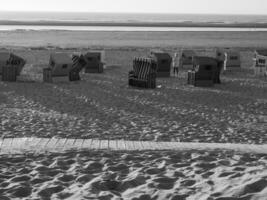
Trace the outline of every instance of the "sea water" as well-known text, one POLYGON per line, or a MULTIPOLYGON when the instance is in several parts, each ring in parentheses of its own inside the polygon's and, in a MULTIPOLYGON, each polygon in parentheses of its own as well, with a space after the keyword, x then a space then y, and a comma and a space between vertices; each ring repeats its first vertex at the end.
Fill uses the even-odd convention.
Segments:
POLYGON ((128 13, 95 13, 73 12, 69 13, 61 12, 14 12, 0 11, 0 30, 15 30, 19 29, 24 30, 64 30, 97 31, 267 31, 267 28, 253 28, 254 25, 267 23, 267 15, 221 15, 185 14, 156 14, 128 13), (150 23, 184 23, 188 24, 193 23, 200 23, 214 26, 212 27, 167 27, 158 25, 157 27, 149 26, 131 26, 131 24, 135 24, 137 23, 143 24, 150 23), (252 24, 251 28, 239 28, 233 26, 236 24, 243 24, 241 23, 252 24), (108 26, 96 25, 98 26, 90 25, 76 25, 80 23, 108 23, 108 26), (217 27, 213 24, 222 25, 232 24, 233 27, 217 27), (127 23, 127 26, 121 25, 112 25, 112 23, 127 23), (49 25, 37 25, 42 22, 49 22, 49 25), (53 25, 53 22, 57 22, 57 25, 53 25), (65 25, 59 25, 62 21, 65 25), (14 25, 14 21, 19 23, 14 25), (67 22, 71 23, 66 25, 67 22), (30 25, 24 25, 28 23, 30 25), (30 24, 34 22, 34 25, 30 24))

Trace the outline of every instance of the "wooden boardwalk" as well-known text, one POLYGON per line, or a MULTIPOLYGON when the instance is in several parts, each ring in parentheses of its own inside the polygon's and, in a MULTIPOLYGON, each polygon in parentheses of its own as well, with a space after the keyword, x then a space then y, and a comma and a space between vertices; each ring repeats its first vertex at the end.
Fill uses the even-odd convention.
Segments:
POLYGON ((89 150, 97 150, 120 151, 133 151, 156 150, 172 150, 176 151, 191 150, 214 150, 218 149, 223 150, 233 150, 238 152, 249 153, 254 153, 267 154, 267 144, 263 145, 238 144, 218 143, 195 143, 173 142, 164 142, 142 141, 109 140, 82 139, 53 138, 5 138, 0 140, 0 154, 19 154, 29 152, 35 153, 50 152, 63 152, 69 150, 80 150, 84 149, 89 150))

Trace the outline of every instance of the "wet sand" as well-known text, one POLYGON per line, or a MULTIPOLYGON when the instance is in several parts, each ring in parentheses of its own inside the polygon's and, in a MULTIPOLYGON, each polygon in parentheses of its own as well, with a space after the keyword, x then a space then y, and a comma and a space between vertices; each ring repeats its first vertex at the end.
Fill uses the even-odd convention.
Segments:
POLYGON ((170 47, 175 48, 208 47, 235 47, 246 48, 267 47, 267 36, 266 32, 136 32, 94 31, 48 31, 19 30, 15 31, 0 31, 0 43, 2 47, 13 48, 17 46, 36 47, 56 46, 61 47, 68 48, 72 47, 73 48, 83 47, 87 48, 100 47, 153 47, 168 48, 170 47))

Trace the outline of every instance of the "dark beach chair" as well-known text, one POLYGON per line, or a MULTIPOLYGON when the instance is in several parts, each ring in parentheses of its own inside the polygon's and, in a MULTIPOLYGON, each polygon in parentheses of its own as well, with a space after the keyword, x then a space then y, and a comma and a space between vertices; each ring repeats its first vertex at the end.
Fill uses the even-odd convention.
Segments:
POLYGON ((156 86, 156 75, 157 65, 155 61, 153 59, 149 58, 135 58, 133 62, 133 70, 129 72, 128 83, 130 86, 148 88, 155 88, 156 86))
POLYGON ((221 63, 216 60, 218 59, 207 57, 194 57, 193 60, 193 69, 189 71, 188 72, 188 84, 201 87, 208 87, 213 86, 214 83, 220 83, 220 71, 221 63))
POLYGON ((22 70, 26 63, 26 61, 22 58, 12 53, 6 52, 0 52, 0 75, 2 75, 2 81, 16 81, 17 76, 19 76, 20 75, 22 70))
POLYGON ((90 51, 84 55, 84 59, 86 63, 85 68, 85 73, 103 73, 104 71, 104 66, 105 64, 103 60, 103 52, 101 51, 90 51))
POLYGON ((164 77, 170 77, 171 67, 172 62, 172 58, 168 53, 160 51, 151 51, 150 56, 150 57, 154 59, 157 64, 157 78, 164 77))

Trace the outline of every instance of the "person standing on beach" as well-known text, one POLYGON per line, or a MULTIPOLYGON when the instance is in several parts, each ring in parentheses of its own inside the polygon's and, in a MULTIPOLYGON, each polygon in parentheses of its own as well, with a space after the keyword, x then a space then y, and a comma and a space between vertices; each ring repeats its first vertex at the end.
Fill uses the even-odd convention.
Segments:
POLYGON ((173 59, 173 64, 172 62, 173 66, 173 72, 174 76, 177 76, 178 78, 179 68, 179 57, 177 53, 175 53, 173 59))

